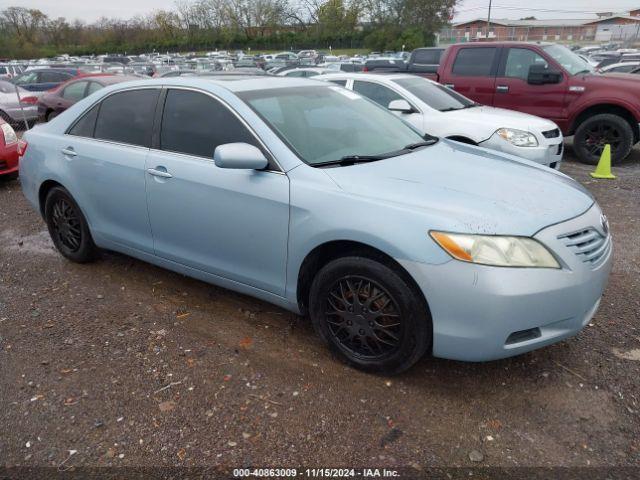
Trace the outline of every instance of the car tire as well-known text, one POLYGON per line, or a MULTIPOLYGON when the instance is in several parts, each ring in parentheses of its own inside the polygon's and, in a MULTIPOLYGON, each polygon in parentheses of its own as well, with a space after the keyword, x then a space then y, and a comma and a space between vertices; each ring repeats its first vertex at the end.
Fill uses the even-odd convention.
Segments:
POLYGON ((420 359, 431 346, 432 334, 431 316, 420 292, 398 270, 366 257, 350 256, 331 261, 316 274, 310 289, 309 310, 312 323, 320 338, 345 362, 361 370, 386 374, 398 374, 408 369, 420 359))
POLYGON ((611 145, 611 160, 614 164, 626 158, 630 153, 634 143, 634 135, 631 127, 625 119, 615 114, 599 114, 588 118, 579 125, 574 134, 574 149, 579 160, 584 163, 594 165, 598 163, 604 147, 607 143, 611 145))
POLYGON ((46 196, 44 213, 46 223, 53 242, 58 251, 66 258, 77 263, 86 263, 96 259, 98 255, 98 249, 94 243, 85 217, 76 202, 66 189, 59 187, 53 187, 46 196))

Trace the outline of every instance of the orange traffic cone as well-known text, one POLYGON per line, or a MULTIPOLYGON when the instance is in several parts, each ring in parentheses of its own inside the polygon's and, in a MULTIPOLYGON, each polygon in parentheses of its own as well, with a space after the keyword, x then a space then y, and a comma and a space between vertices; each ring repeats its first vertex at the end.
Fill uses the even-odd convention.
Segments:
POLYGON ((617 178, 611 173, 611 148, 608 143, 604 148, 601 156, 596 168, 594 172, 590 174, 593 178, 604 179, 613 179, 617 178))

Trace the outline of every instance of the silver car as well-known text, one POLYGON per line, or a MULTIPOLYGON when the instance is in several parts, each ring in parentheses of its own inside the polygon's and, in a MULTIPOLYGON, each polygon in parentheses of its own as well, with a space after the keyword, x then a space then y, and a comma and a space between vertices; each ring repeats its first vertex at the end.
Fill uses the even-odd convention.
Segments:
POLYGON ((6 81, 0 81, 0 117, 8 123, 12 125, 21 125, 25 120, 30 124, 34 124, 38 117, 38 111, 37 104, 38 96, 43 92, 31 92, 6 81))

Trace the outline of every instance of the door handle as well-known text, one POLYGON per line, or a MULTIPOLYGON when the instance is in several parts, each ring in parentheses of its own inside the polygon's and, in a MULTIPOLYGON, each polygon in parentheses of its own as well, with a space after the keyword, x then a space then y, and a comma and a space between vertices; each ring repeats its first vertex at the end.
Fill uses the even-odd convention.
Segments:
POLYGON ((496 91, 502 93, 508 93, 509 89, 509 86, 503 85, 499 85, 496 87, 496 91))
MULTIPOLYGON (((172 178, 172 175, 165 170, 153 169, 155 168, 150 168, 146 170, 150 175, 159 177, 164 178, 172 178)), ((157 168, 161 168, 163 167, 159 167, 157 168)))
POLYGON ((72 147, 68 147, 61 150, 61 151, 63 155, 71 157, 75 157, 78 155, 74 150, 72 147))

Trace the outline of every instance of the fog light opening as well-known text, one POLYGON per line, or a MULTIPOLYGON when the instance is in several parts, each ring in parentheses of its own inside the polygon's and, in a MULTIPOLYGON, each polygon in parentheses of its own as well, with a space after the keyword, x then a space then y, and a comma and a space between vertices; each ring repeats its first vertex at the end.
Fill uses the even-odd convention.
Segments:
POLYGON ((518 343, 535 339, 541 337, 541 333, 540 328, 537 327, 535 328, 519 331, 514 332, 510 334, 505 343, 505 345, 510 345, 518 343))

